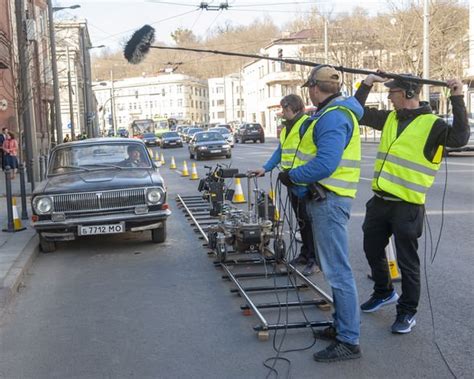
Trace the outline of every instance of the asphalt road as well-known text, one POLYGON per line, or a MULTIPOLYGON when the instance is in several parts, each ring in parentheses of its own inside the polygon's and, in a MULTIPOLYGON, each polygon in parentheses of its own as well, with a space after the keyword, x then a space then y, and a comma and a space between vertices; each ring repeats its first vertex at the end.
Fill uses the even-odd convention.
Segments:
MULTIPOLYGON (((243 300, 229 293, 231 285, 221 279, 222 272, 216 269, 174 201, 175 194, 195 194, 197 183, 181 177, 167 168, 172 154, 180 167, 184 158, 189 160, 187 149, 164 150, 167 164, 161 171, 167 181, 173 215, 169 218, 167 242, 158 246, 151 243, 149 233, 104 237, 89 237, 70 243, 60 244, 57 253, 38 256, 22 290, 0 324, 0 378, 264 378, 268 372, 261 362, 275 355, 271 341, 259 342, 252 328, 257 322, 256 317, 243 317, 239 308, 243 300)), ((430 264, 434 248, 421 237, 419 251, 426 268, 436 333, 433 332, 426 283, 423 279, 421 302, 417 316, 417 325, 410 335, 394 336, 389 331, 395 316, 395 307, 387 307, 374 314, 363 314, 361 344, 364 356, 359 360, 327 364, 312 361, 312 352, 325 346, 321 340, 308 350, 284 354, 291 362, 291 375, 295 378, 329 377, 334 378, 447 378, 451 376, 434 343, 434 337, 456 377, 472 377, 474 316, 472 233, 474 229, 474 158, 470 156, 448 157, 448 164, 442 168, 430 193, 427 208, 433 243, 437 240, 443 219, 443 231, 435 261, 430 264), (445 185, 446 166, 449 179, 445 185)), ((368 267, 362 249, 362 224, 366 201, 371 197, 370 180, 377 146, 364 143, 361 181, 350 224, 351 258, 361 302, 370 295, 372 283, 367 279, 368 267)), ((233 150, 232 165, 243 171, 261 166, 276 146, 276 140, 263 144, 237 145, 233 150)), ((284 349, 297 349, 312 345, 311 331, 289 330, 284 343, 284 349)), ((277 368, 281 377, 286 377, 287 364, 279 361, 277 368)), ((221 159, 197 163, 201 176, 204 164, 231 161, 221 159)), ((315 281, 326 289, 322 274, 312 276, 315 281)), ((269 187, 269 176, 259 181, 261 188, 269 187)))

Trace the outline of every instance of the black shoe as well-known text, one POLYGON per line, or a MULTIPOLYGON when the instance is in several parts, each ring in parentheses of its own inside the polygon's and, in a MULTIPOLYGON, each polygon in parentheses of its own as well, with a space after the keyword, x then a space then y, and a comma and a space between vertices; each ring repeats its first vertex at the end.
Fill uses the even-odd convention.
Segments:
POLYGON ((405 314, 401 313, 402 314, 397 314, 396 320, 395 321, 391 328, 392 333, 397 334, 403 334, 410 333, 412 328, 416 325, 416 320, 414 315, 405 314))
POLYGON ((359 345, 353 345, 341 342, 342 341, 336 341, 325 349, 315 353, 313 355, 314 360, 320 362, 332 362, 352 359, 356 359, 361 357, 361 351, 359 345))
POLYGON ((309 261, 303 270, 302 273, 304 276, 309 276, 316 272, 320 272, 320 270, 319 268, 314 261, 309 261))
POLYGON ((309 262, 307 262, 307 258, 303 256, 301 254, 289 262, 290 264, 294 266, 297 265, 305 265, 309 262))
POLYGON ((315 338, 323 340, 334 341, 336 340, 337 333, 335 328, 332 326, 330 326, 326 328, 321 330, 317 329, 313 330, 313 334, 315 338))

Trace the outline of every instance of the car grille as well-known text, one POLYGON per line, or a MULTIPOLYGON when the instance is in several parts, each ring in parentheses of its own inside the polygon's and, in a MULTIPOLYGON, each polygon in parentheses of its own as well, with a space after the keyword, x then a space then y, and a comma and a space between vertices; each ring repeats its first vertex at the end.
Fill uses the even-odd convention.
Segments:
POLYGON ((121 209, 133 207, 140 205, 146 205, 145 188, 140 188, 138 189, 117 190, 100 192, 78 193, 51 196, 53 199, 54 212, 78 212, 117 209, 121 209))

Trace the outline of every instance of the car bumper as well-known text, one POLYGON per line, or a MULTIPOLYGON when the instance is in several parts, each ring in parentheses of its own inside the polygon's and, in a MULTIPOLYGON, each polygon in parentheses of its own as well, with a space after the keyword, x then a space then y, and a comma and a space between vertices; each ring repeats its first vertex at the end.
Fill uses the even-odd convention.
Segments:
POLYGON ((162 142, 162 147, 183 147, 183 143, 181 142, 175 142, 174 144, 169 142, 162 142))
POLYGON ((87 226, 107 224, 125 223, 125 232, 130 231, 134 232, 159 228, 163 223, 171 214, 171 210, 167 209, 138 215, 130 213, 122 213, 109 215, 72 218, 61 221, 46 220, 33 222, 31 224, 37 232, 42 234, 45 239, 55 241, 74 240, 78 235, 78 226, 87 226))
POLYGON ((219 151, 203 150, 198 150, 197 153, 200 157, 209 157, 222 156, 230 154, 230 149, 223 149, 219 151))

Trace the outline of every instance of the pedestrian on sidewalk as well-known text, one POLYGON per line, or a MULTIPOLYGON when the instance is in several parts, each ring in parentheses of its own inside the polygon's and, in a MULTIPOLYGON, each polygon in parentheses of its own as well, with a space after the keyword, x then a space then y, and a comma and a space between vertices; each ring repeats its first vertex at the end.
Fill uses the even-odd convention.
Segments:
POLYGON ((360 123, 382 131, 372 182, 373 197, 366 203, 366 213, 362 228, 364 236, 363 244, 366 257, 369 264, 374 282, 374 291, 368 300, 360 306, 363 312, 374 312, 386 305, 397 303, 397 316, 391 328, 392 333, 402 334, 409 333, 416 324, 415 316, 420 298, 420 262, 418 254, 418 239, 422 235, 425 212, 425 200, 426 194, 432 185, 444 154, 444 147, 461 147, 467 143, 469 136, 469 129, 462 91, 462 83, 456 79, 446 81, 452 94, 450 98, 453 111, 453 123, 452 127, 442 119, 433 114, 429 104, 420 102, 421 84, 409 80, 395 79, 390 81, 382 76, 371 74, 364 79, 355 96, 363 106, 374 83, 384 81, 389 90, 388 96, 394 107, 393 111, 381 110, 365 107, 363 117, 360 123), (394 235, 398 263, 401 273, 402 294, 399 298, 392 284, 385 252, 386 247, 392 234, 394 235))
POLYGON ((0 134, 0 164, 3 171, 5 166, 4 162, 4 158, 5 154, 3 149, 3 145, 4 141, 7 139, 8 128, 4 127, 3 129, 2 127, 2 131, 0 134))
MULTIPOLYGON (((304 113, 305 107, 304 103, 301 97, 293 93, 282 98, 280 102, 284 119, 283 128, 280 134, 280 143, 278 147, 267 162, 261 168, 254 171, 257 176, 263 176, 265 172, 272 171, 276 166, 280 165, 283 170, 290 170, 295 162, 295 154, 302 137, 301 128, 306 121, 308 123, 309 116, 304 113)), ((297 219, 302 242, 300 253, 297 257, 290 257, 292 265, 301 264, 305 266, 302 272, 304 276, 309 276, 316 272, 320 272, 318 255, 315 252, 315 245, 313 241, 313 235, 310 218, 307 213, 305 201, 297 195, 299 190, 296 185, 288 191, 288 194, 292 207, 297 219)))
POLYGON ((4 154, 4 167, 10 166, 11 170, 11 180, 15 179, 18 166, 18 161, 17 157, 18 149, 18 143, 13 132, 8 132, 5 140, 2 146, 4 154))

